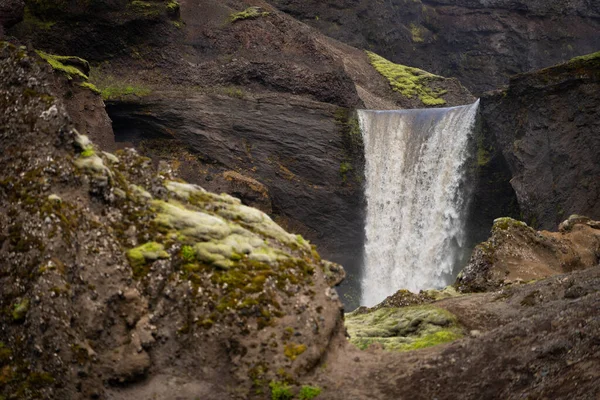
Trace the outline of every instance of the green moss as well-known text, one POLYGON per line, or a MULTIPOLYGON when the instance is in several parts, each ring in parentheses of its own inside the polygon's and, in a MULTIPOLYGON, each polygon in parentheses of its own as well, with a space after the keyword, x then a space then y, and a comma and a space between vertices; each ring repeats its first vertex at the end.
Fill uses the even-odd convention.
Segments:
POLYGON ((12 352, 10 348, 6 347, 4 343, 0 341, 0 367, 10 362, 10 359, 12 355, 12 352))
POLYGON ((410 29, 412 40, 412 41, 416 43, 420 43, 424 42, 423 33, 424 35, 425 28, 422 27, 414 24, 410 24, 410 29))
POLYGON ((90 147, 90 148, 85 149, 81 154, 80 152, 81 157, 90 157, 95 155, 96 154, 94 149, 90 147))
POLYGON ((88 76, 85 74, 78 68, 72 65, 67 65, 70 63, 75 63, 81 65, 85 65, 89 68, 88 62, 78 57, 70 56, 61 56, 49 54, 39 50, 35 50, 37 54, 51 65, 53 69, 62 72, 66 74, 69 79, 76 77, 80 78, 86 81, 88 80, 88 76))
POLYGON ((321 392, 321 388, 314 386, 305 385, 301 387, 299 394, 299 399, 302 400, 311 400, 317 397, 321 392))
POLYGON ((434 106, 443 105, 447 103, 441 96, 448 92, 442 89, 434 89, 428 85, 433 81, 443 80, 444 78, 419 69, 398 64, 393 63, 374 53, 367 51, 370 62, 377 71, 388 80, 393 90, 400 93, 404 96, 410 98, 417 96, 425 106, 434 106))
POLYGON ((87 82, 83 82, 79 85, 90 90, 94 93, 96 94, 100 94, 102 93, 93 83, 87 82))
POLYGON ((485 148, 479 147, 477 150, 477 165, 480 167, 487 165, 491 159, 491 156, 489 152, 485 148))
POLYGON ((446 310, 428 305, 397 308, 382 308, 366 313, 351 313, 346 316, 346 326, 351 337, 350 341, 361 349, 365 349, 373 343, 380 343, 386 350, 407 351, 428 347, 454 340, 462 337, 462 331, 455 316, 446 310))
POLYGON ((307 348, 306 345, 302 344, 289 343, 285 345, 284 350, 284 355, 288 358, 293 361, 299 356, 305 352, 307 348))
POLYGON ((196 253, 193 247, 191 246, 186 245, 182 247, 181 252, 181 256, 183 260, 187 262, 191 262, 195 261, 196 257, 196 253))
POLYGON ((271 400, 292 400, 293 396, 290 386, 283 382, 272 381, 269 385, 271 392, 271 400))
POLYGON ((270 15, 270 13, 266 12, 262 12, 260 7, 249 7, 243 11, 231 14, 228 20, 232 23, 241 20, 249 19, 253 19, 270 15))
POLYGON ((180 9, 180 5, 178 1, 169 1, 166 6, 167 12, 170 14, 176 14, 178 13, 180 9))
POLYGON ((161 16, 167 10, 163 2, 152 2, 137 0, 133 0, 127 5, 127 9, 132 12, 136 14, 141 15, 148 18, 155 18, 161 16))
POLYGON ((342 162, 340 165, 340 174, 345 182, 346 178, 346 174, 351 171, 352 171, 353 167, 352 166, 349 162, 342 162))
POLYGON ((125 84, 120 83, 116 83, 105 87, 101 89, 101 95, 104 100, 110 100, 121 99, 128 96, 144 97, 149 95, 153 92, 149 88, 141 85, 125 84))
POLYGON ((492 231, 502 230, 506 230, 510 228, 524 228, 531 229, 525 222, 519 221, 509 217, 503 217, 495 219, 493 224, 492 231))
POLYGON ((585 61, 598 60, 596 59, 600 60, 600 51, 597 52, 581 56, 575 57, 568 61, 569 63, 585 61))
POLYGON ((169 253, 166 252, 163 245, 155 242, 150 242, 132 249, 128 250, 126 254, 136 278, 142 278, 147 272, 146 268, 147 263, 160 259, 166 259, 170 257, 169 253))
POLYGON ((25 298, 21 302, 17 303, 13 306, 12 315, 13 321, 18 322, 20 322, 24 320, 29 309, 30 303, 29 299, 25 298))

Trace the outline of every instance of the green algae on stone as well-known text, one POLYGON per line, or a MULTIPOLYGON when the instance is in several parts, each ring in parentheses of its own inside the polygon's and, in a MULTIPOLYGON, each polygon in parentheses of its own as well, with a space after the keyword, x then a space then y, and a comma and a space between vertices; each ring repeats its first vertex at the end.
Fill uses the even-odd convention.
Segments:
POLYGON ((393 90, 409 98, 417 96, 424 105, 431 106, 443 105, 447 103, 441 96, 448 92, 442 89, 433 89, 428 84, 432 81, 445 79, 442 77, 417 68, 396 64, 374 53, 367 51, 370 62, 377 71, 388 80, 393 90))
POLYGON ((462 338, 462 330, 453 314, 444 309, 428 305, 422 305, 399 308, 383 308, 365 313, 351 313, 346 315, 346 326, 351 337, 350 342, 354 344, 361 349, 365 349, 373 343, 380 343, 385 350, 406 351, 428 347, 462 338))

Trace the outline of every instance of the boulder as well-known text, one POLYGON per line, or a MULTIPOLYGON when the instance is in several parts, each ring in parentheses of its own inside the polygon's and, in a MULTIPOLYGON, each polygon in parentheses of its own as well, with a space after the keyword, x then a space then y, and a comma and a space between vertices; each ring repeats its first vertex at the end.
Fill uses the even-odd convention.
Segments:
POLYGON ((497 219, 494 223, 491 238, 487 241, 477 245, 468 264, 459 275, 454 286, 461 292, 476 292, 496 290, 506 285, 531 281, 555 275, 596 266, 600 263, 600 229, 597 221, 592 221, 584 217, 575 216, 564 222, 560 232, 536 231, 523 222, 508 218, 497 219))

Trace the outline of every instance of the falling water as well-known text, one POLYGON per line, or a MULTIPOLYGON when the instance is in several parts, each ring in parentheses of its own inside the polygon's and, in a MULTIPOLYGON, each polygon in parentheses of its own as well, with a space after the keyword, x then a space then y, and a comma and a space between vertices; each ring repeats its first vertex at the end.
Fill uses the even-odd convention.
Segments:
POLYGON ((465 165, 469 155, 467 144, 474 128, 479 101, 471 105, 451 108, 387 111, 360 111, 359 116, 364 142, 367 210, 365 255, 362 282, 362 303, 371 307, 402 288, 414 291, 447 286, 453 276, 453 270, 463 255, 465 244, 465 223, 468 201, 465 178, 465 165))

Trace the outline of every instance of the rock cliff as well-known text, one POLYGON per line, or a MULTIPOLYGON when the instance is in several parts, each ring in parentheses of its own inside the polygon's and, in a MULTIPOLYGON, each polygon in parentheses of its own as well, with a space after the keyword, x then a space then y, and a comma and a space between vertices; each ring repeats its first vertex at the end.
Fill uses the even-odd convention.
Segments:
POLYGON ((356 47, 370 49, 394 61, 421 68, 445 76, 456 77, 474 93, 479 94, 505 83, 511 75, 545 67, 567 60, 575 56, 592 52, 600 48, 600 6, 594 0, 538 0, 534 1, 524 0, 396 0, 375 2, 367 0, 337 0, 324 2, 317 0, 269 0, 271 4, 332 37, 356 47))
POLYGON ((600 117, 600 52, 576 58, 566 63, 511 78, 508 88, 487 94, 481 101, 481 108, 484 136, 495 144, 488 148, 489 153, 501 152, 511 172, 511 184, 515 191, 524 220, 534 227, 555 230, 560 222, 572 214, 586 215, 593 219, 600 219, 600 165, 597 158, 600 153, 600 117))

